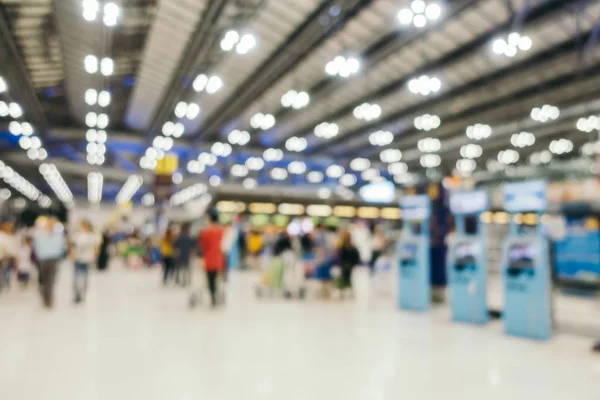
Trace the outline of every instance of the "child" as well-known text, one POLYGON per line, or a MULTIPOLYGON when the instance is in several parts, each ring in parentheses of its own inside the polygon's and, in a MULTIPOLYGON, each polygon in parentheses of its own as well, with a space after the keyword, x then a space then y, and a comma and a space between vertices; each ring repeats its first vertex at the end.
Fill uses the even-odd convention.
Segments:
POLYGON ((18 259, 17 273, 17 277, 18 281, 23 289, 27 288, 32 274, 34 269, 34 265, 32 261, 32 254, 33 242, 31 237, 27 236, 24 239, 24 243, 19 252, 18 259))

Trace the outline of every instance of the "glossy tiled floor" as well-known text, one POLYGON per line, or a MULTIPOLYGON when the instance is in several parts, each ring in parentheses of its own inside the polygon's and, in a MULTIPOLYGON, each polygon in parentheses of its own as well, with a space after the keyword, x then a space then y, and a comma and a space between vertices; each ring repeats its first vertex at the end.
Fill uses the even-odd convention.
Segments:
POLYGON ((596 400, 600 398, 600 357, 590 354, 590 339, 562 334, 544 344, 504 336, 499 321, 484 328, 450 324, 444 307, 422 315, 398 311, 391 300, 372 298, 365 289, 366 277, 359 273, 360 290, 354 302, 287 302, 283 300, 257 301, 252 294, 253 274, 232 276, 228 306, 221 311, 187 310, 185 293, 179 289, 159 287, 157 272, 112 270, 109 274, 93 276, 87 303, 81 307, 70 304, 70 269, 63 265, 57 307, 49 313, 41 309, 34 291, 22 292, 13 289, 8 295, 0 297, 0 398, 48 400, 189 399, 328 399, 524 399, 537 398, 547 400, 565 399, 596 400))

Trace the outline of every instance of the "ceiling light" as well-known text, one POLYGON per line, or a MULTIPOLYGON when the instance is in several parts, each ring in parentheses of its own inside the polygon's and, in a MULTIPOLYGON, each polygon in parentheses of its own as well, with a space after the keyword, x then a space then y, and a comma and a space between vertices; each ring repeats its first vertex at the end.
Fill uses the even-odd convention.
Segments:
POLYGON ((9 109, 7 103, 3 101, 0 101, 0 117, 4 117, 8 116, 9 112, 9 109))
POLYGON ((237 177, 244 177, 248 175, 248 169, 245 165, 239 164, 235 164, 231 167, 230 171, 232 176, 237 177))
POLYGON ((373 168, 370 168, 362 172, 361 177, 363 180, 368 181, 372 181, 380 177, 380 171, 373 168))
POLYGON ((531 49, 532 45, 532 41, 530 37, 526 36, 522 36, 517 32, 513 32, 508 35, 506 39, 502 38, 498 38, 492 42, 492 51, 496 54, 505 56, 511 58, 516 56, 519 51, 527 51, 531 49))
POLYGON ((237 31, 231 30, 227 32, 223 38, 220 43, 221 49, 224 51, 228 51, 232 50, 239 41, 240 40, 240 36, 237 31))
POLYGON ((404 174, 398 175, 394 175, 394 182, 401 185, 404 185, 413 183, 413 179, 412 174, 408 173, 404 174))
POLYGON ((95 74, 98 70, 98 60, 96 56, 92 55, 87 55, 84 60, 85 71, 91 74, 95 74))
POLYGON ((252 178, 246 178, 242 183, 243 187, 248 190, 250 190, 255 189, 258 185, 256 179, 252 178))
POLYGON ((26 136, 21 136, 19 140, 19 143, 20 147, 24 150, 28 150, 30 147, 31 149, 31 138, 30 138, 26 136))
POLYGON ((255 37, 251 34, 244 34, 241 38, 239 42, 236 46, 236 52, 241 55, 247 54, 248 52, 256 46, 256 41, 255 37))
POLYGON ((562 138, 561 139, 552 141, 549 146, 549 150, 554 154, 559 155, 561 155, 569 153, 573 150, 573 145, 572 141, 562 138))
POLYGON ((143 205, 149 207, 154 205, 155 201, 155 196, 152 194, 154 193, 147 193, 143 195, 141 200, 143 205))
POLYGON ((101 129, 104 129, 108 126, 109 122, 109 118, 107 114, 102 113, 97 115, 97 127, 101 129))
POLYGON ((331 165, 326 169, 326 173, 329 178, 333 178, 335 179, 339 178, 343 175, 345 171, 343 167, 339 165, 331 165))
POLYGON ((408 84, 408 87, 411 92, 415 94, 420 94, 424 96, 427 96, 433 93, 437 93, 441 88, 441 82, 438 78, 434 77, 430 77, 426 75, 423 75, 418 78, 411 79, 408 84))
POLYGON ((163 135, 168 137, 173 135, 174 129, 175 124, 173 122, 169 121, 168 121, 164 123, 162 129, 162 133, 163 135))
POLYGON ((292 161, 288 166, 288 170, 290 174, 300 175, 305 173, 307 168, 305 163, 301 161, 292 161))
POLYGON ((332 194, 330 189, 325 187, 323 187, 319 189, 317 193, 318 197, 322 199, 328 199, 330 198, 332 194))
POLYGON ((306 107, 310 101, 310 97, 307 92, 302 91, 298 92, 294 90, 290 90, 284 94, 281 98, 281 105, 286 108, 290 108, 299 109, 306 107))
POLYGON ((228 141, 233 145, 238 145, 243 146, 250 142, 250 136, 249 132, 245 131, 241 131, 236 129, 236 130, 231 131, 228 135, 228 141))
MULTIPOLYGON (((207 189, 205 184, 199 183, 193 185, 179 191, 172 195, 169 203, 173 206, 179 206, 195 198, 204 194, 207 189)), ((209 196, 204 199, 210 201, 211 197, 209 196)))
POLYGON ((212 76, 208 81, 206 88, 207 93, 209 94, 213 94, 215 93, 222 88, 223 84, 222 79, 216 76, 212 76))
POLYGON ((515 147, 522 148, 532 146, 535 142, 535 137, 532 133, 528 132, 519 132, 521 133, 516 133, 511 136, 511 144, 515 147))
POLYGON ((581 118, 577 121, 576 128, 581 131, 583 132, 590 133, 594 130, 600 130, 600 118, 596 116, 590 116, 586 118, 581 118))
POLYGON ((86 114, 85 121, 87 126, 91 128, 95 127, 97 124, 98 119, 98 115, 94 112, 89 112, 86 114))
POLYGON ((360 68, 360 62, 357 58, 353 57, 346 58, 346 57, 340 55, 335 57, 332 61, 330 61, 326 64, 325 71, 328 75, 333 76, 338 76, 346 78, 359 72, 360 68))
POLYGON ((320 183, 323 181, 324 177, 323 173, 319 171, 312 171, 307 174, 307 178, 308 182, 313 183, 320 183))
POLYGON ((268 162, 274 162, 281 161, 283 158, 283 152, 281 149, 269 148, 264 151, 263 156, 264 160, 268 162))
POLYGON ((307 147, 307 140, 304 138, 297 137, 293 136, 295 137, 291 137, 286 141, 285 145, 287 150, 293 152, 300 152, 304 151, 307 147))
POLYGON ((9 131, 12 135, 17 136, 22 134, 22 128, 21 124, 17 121, 11 121, 9 124, 9 131))
POLYGON ((9 115, 13 118, 15 119, 20 118, 23 114, 22 108, 19 104, 15 102, 11 102, 8 106, 9 115))
POLYGON ((222 180, 220 176, 216 175, 212 175, 209 179, 209 184, 214 187, 215 187, 219 186, 222 182, 222 180))
POLYGON ((264 114, 259 112, 252 117, 250 122, 251 126, 255 129, 259 128, 263 130, 267 130, 271 128, 275 125, 275 117, 271 114, 264 114))
POLYGON ((272 169, 270 174, 273 179, 281 181, 286 179, 288 175, 288 172, 283 168, 282 168, 277 167, 272 169))
POLYGON ((541 107, 537 107, 533 108, 530 115, 533 120, 541 123, 545 123, 549 121, 558 119, 560 115, 560 111, 558 107, 546 104, 541 107))
POLYGON ((174 124, 172 134, 173 137, 177 138, 181 137, 184 133, 185 128, 183 124, 179 122, 178 122, 174 124))
POLYGON ((369 135, 369 142, 374 146, 385 146, 391 144, 394 138, 393 134, 391 132, 387 131, 380 130, 375 132, 374 132, 369 135))
POLYGON ((176 106, 174 111, 175 115, 179 118, 184 118, 186 114, 188 106, 187 103, 183 102, 179 102, 176 106))
POLYGON ((102 173, 98 172, 90 172, 87 176, 88 196, 88 200, 92 203, 96 204, 100 203, 102 199, 103 185, 103 177, 102 173))
POLYGON ((457 159, 456 167, 459 172, 464 175, 467 175, 475 171, 476 167, 476 162, 472 159, 459 159, 458 161, 457 159))
POLYGON ((196 118, 199 114, 201 110, 199 106, 195 103, 189 103, 188 106, 186 114, 187 119, 192 120, 196 118))
POLYGON ((402 158, 402 154, 401 150, 397 149, 385 149, 387 150, 383 150, 380 154, 380 158, 382 162, 389 163, 397 162, 401 160, 402 158))
POLYGON ((197 160, 190 160, 187 165, 187 170, 189 173, 198 174, 203 173, 205 170, 205 165, 201 163, 197 160))
POLYGON ((131 175, 127 180, 118 193, 116 197, 116 202, 119 204, 124 204, 129 202, 132 198, 134 194, 138 191, 142 184, 143 180, 141 176, 135 175, 131 175))
POLYGON ((119 17, 120 11, 119 7, 114 3, 110 2, 109 2, 104 5, 104 10, 103 8, 104 14, 103 21, 105 25, 111 27, 116 25, 118 17, 119 17))
POLYGON ((420 162, 422 167, 427 168, 433 168, 438 167, 441 163, 441 157, 437 154, 425 154, 420 157, 420 162))
POLYGON ((98 95, 97 91, 94 89, 87 89, 85 93, 85 102, 89 105, 95 105, 97 101, 98 95))
POLYGON ((241 36, 238 32, 234 30, 229 30, 225 35, 220 42, 220 46, 222 50, 227 52, 231 51, 235 47, 237 53, 241 55, 247 54, 251 50, 256 47, 256 41, 255 37, 251 34, 245 34, 241 36))
POLYGON ((67 204, 71 203, 73 199, 73 195, 60 173, 54 164, 41 164, 39 170, 44 178, 60 200, 64 203, 67 204))
POLYGON ((201 153, 198 157, 198 161, 204 165, 212 166, 216 165, 216 164, 218 160, 216 155, 211 153, 201 153))
POLYGON ((408 171, 408 167, 406 163, 400 162, 396 162, 389 165, 388 166, 388 172, 393 175, 397 175, 406 173, 408 171))
POLYGON ((519 159, 519 153, 516 151, 512 149, 506 149, 508 150, 503 150, 498 153, 498 157, 497 158, 500 163, 507 165, 517 163, 519 159))
POLYGON ((105 143, 107 140, 107 135, 105 131, 103 130, 98 130, 97 133, 96 141, 99 143, 105 143))
POLYGON ((435 115, 425 114, 415 118, 414 121, 414 125, 416 129, 426 131, 430 131, 436 129, 441 125, 441 121, 439 117, 435 115))
POLYGON ((114 70, 114 63, 112 59, 107 57, 104 57, 100 62, 100 70, 102 75, 106 76, 110 76, 113 74, 114 70))
POLYGON ((379 105, 366 102, 354 108, 353 112, 353 116, 357 119, 361 120, 370 121, 377 119, 381 116, 381 108, 379 105))
POLYGON ((327 139, 330 139, 338 135, 339 131, 339 126, 335 123, 322 122, 314 128, 314 133, 316 137, 327 139))
POLYGON ((349 174, 349 173, 341 176, 339 180, 340 184, 341 184, 348 187, 355 185, 357 182, 357 177, 353 174, 349 174))
POLYGON ((259 157, 249 157, 246 161, 246 165, 249 169, 254 171, 258 171, 263 169, 265 163, 263 159, 259 157))
POLYGON ((359 158, 361 157, 353 159, 350 163, 350 168, 355 171, 360 172, 364 171, 365 170, 371 166, 371 165, 370 161, 366 158, 359 158))
POLYGON ((482 147, 476 144, 466 144, 468 145, 463 145, 460 150, 460 153, 461 157, 466 158, 472 159, 480 157, 482 154, 482 147))
POLYGON ((424 153, 433 153, 439 151, 441 148, 441 144, 440 140, 436 138, 426 137, 427 138, 420 139, 418 142, 418 150, 424 153))
POLYGON ((215 142, 211 148, 211 151, 214 155, 222 157, 227 157, 231 154, 232 150, 231 146, 227 143, 215 142))
POLYGON ((99 106, 102 107, 107 107, 111 102, 111 93, 106 90, 102 90, 98 95, 97 101, 99 106))
POLYGON ((580 149, 581 154, 584 156, 591 157, 589 156, 594 156, 599 153, 600 153, 600 141, 595 141, 597 142, 589 142, 584 144, 580 149))
POLYGON ((466 130, 466 134, 468 138, 476 140, 480 140, 485 139, 490 137, 492 133, 492 128, 488 125, 478 123, 472 126, 468 126, 466 130))
POLYGON ((8 88, 6 82, 3 77, 0 77, 0 93, 2 93, 6 92, 8 88))

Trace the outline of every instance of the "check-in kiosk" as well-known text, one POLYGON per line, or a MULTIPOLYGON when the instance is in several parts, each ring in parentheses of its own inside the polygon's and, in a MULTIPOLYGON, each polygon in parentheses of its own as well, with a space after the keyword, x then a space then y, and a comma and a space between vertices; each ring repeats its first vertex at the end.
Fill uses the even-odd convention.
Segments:
POLYGON ((504 279, 505 303, 504 315, 505 323, 505 330, 506 334, 541 340, 548 339, 551 335, 552 318, 551 309, 551 273, 549 259, 549 245, 541 226, 541 215, 547 209, 546 190, 546 183, 542 181, 531 181, 522 183, 505 184, 504 189, 504 209, 511 215, 509 228, 509 232, 503 243, 501 261, 501 267, 504 279), (516 221, 515 214, 525 212, 538 213, 537 224, 526 230, 516 221))
POLYGON ((398 243, 399 287, 399 307, 406 310, 423 311, 428 310, 431 305, 430 238, 429 223, 431 212, 431 200, 427 195, 405 196, 400 202, 404 224, 398 243))
POLYGON ((479 324, 485 324, 488 320, 487 297, 487 253, 485 224, 480 222, 480 215, 489 209, 487 192, 482 191, 452 193, 450 197, 450 208, 455 218, 455 231, 448 243, 447 264, 449 281, 450 301, 452 317, 453 321, 479 324))

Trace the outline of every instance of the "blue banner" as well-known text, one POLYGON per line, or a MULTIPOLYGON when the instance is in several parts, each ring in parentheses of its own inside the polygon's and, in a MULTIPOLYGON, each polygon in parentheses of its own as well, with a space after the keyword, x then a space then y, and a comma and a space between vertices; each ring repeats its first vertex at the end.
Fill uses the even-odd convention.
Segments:
POLYGON ((555 264, 558 277, 564 279, 590 281, 600 281, 600 232, 597 221, 592 218, 567 218, 566 223, 567 232, 565 238, 561 241, 557 241, 555 245, 555 264))

